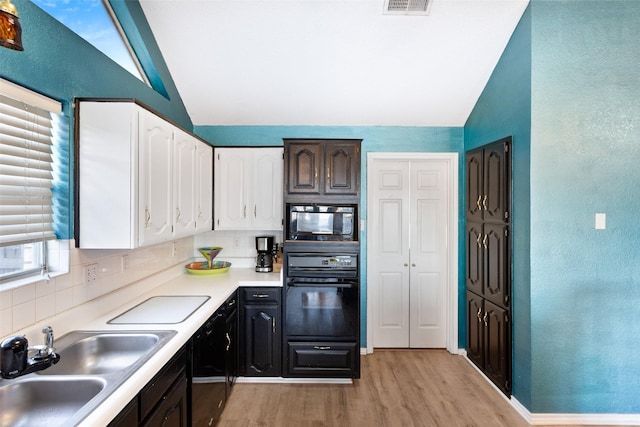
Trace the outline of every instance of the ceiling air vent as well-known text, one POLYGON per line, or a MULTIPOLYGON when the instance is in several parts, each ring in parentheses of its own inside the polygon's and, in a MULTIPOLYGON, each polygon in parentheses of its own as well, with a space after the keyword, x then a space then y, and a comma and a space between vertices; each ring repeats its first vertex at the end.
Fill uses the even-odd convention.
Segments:
POLYGON ((417 15, 428 15, 431 4, 433 0, 385 0, 385 4, 383 12, 385 14, 417 15))

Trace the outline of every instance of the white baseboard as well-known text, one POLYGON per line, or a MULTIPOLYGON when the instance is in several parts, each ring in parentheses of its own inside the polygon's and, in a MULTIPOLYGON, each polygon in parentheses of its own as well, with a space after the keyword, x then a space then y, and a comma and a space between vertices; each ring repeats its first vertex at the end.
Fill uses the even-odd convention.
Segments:
POLYGON ((537 425, 609 425, 640 426, 640 414, 553 414, 535 413, 531 415, 530 425, 537 425))

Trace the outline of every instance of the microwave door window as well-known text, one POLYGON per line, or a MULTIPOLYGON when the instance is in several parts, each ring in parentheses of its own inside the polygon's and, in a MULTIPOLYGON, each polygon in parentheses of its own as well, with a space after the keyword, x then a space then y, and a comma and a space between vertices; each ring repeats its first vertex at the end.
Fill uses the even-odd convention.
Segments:
POLYGON ((333 214, 327 213, 307 213, 298 213, 297 225, 299 233, 324 234, 333 234, 333 214))

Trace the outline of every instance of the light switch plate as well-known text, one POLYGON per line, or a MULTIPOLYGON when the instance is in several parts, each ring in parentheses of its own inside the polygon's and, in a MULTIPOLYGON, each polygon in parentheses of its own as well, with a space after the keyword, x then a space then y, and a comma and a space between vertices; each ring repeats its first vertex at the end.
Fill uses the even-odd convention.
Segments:
POLYGON ((595 216, 595 229, 599 229, 602 230, 606 229, 606 214, 604 213, 596 213, 595 216))

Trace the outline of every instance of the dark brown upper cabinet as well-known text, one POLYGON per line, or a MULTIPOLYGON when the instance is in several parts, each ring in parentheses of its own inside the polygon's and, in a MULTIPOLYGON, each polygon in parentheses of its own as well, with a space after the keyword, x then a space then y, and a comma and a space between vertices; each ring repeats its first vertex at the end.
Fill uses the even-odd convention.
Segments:
POLYGON ((510 219, 511 169, 509 152, 511 148, 511 137, 494 142, 478 149, 468 152, 466 158, 467 189, 466 200, 466 212, 467 220, 474 221, 509 223, 510 219))
POLYGON ((284 139, 285 153, 285 199, 290 200, 316 200, 320 195, 325 200, 329 198, 342 202, 358 203, 360 194, 360 148, 361 140, 284 139))

